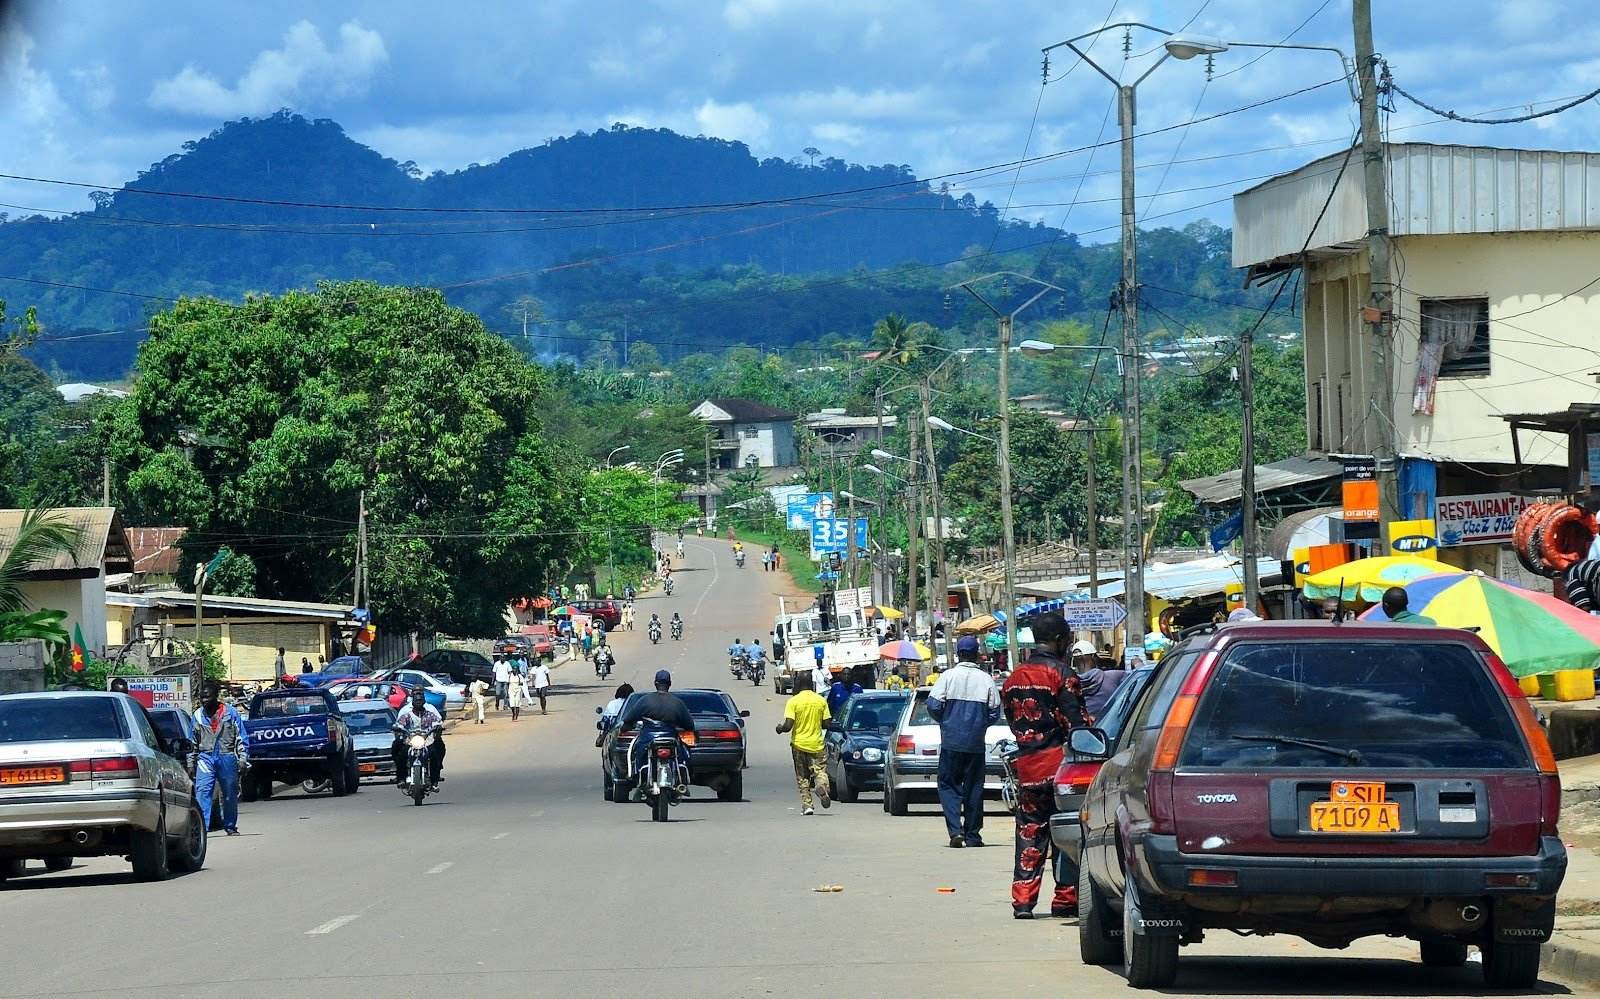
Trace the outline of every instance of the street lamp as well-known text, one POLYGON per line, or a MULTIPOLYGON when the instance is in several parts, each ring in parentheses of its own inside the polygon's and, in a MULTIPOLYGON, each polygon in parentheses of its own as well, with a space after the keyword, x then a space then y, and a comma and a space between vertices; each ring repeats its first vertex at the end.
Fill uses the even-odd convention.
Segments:
POLYGON ((999 357, 997 387, 1000 434, 997 447, 1001 479, 1001 498, 1005 592, 1007 604, 1013 611, 1006 614, 1008 661, 1013 667, 1019 659, 1014 620, 1015 596, 1015 536, 1012 503, 1012 482, 1010 452, 1009 367, 1013 322, 1015 317, 1052 291, 1064 295, 1066 290, 1029 275, 1007 271, 982 275, 957 285, 986 307, 997 317, 999 328, 998 353, 999 357), (1009 313, 1002 312, 979 293, 974 286, 995 277, 1016 278, 1019 282, 1040 285, 1041 289, 1009 313))
POLYGON ((630 450, 632 445, 623 445, 612 450, 608 455, 604 466, 608 469, 612 467, 612 460, 615 456, 623 451, 630 450))

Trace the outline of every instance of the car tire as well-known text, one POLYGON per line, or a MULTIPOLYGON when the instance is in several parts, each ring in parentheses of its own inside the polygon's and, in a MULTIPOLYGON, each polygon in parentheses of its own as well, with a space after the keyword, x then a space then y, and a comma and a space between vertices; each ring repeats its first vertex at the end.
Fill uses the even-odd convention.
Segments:
POLYGON ((909 802, 907 793, 896 789, 891 785, 887 785, 885 792, 885 807, 889 814, 899 817, 908 815, 909 802))
POLYGON ((74 858, 69 856, 53 856, 42 859, 46 870, 53 873, 65 871, 71 869, 74 862, 74 858))
POLYGON ((21 876, 25 873, 26 865, 25 859, 0 859, 0 883, 12 878, 21 876))
POLYGON ((130 859, 135 877, 140 881, 156 882, 165 880, 170 875, 169 854, 164 813, 158 820, 158 825, 155 831, 135 829, 130 832, 130 859))
POLYGON ((718 800, 726 802, 738 802, 743 800, 743 792, 742 771, 735 770, 732 774, 730 780, 721 788, 717 792, 718 800))
POLYGON ((1521 989, 1533 986, 1538 980, 1542 946, 1540 943, 1517 943, 1495 942, 1483 947, 1483 973, 1486 984, 1493 989, 1521 989))
POLYGON ((350 793, 348 780, 349 766, 345 760, 341 760, 334 770, 328 775, 333 797, 344 797, 350 793))
POLYGON ((602 789, 603 799, 608 802, 612 800, 613 792, 613 786, 612 781, 608 773, 602 770, 602 789))
MULTIPOLYGON (((1177 973, 1179 942, 1178 936, 1157 936, 1135 933, 1132 924, 1133 907, 1125 894, 1123 909, 1123 935, 1122 946, 1124 973, 1130 987, 1145 989, 1167 988, 1173 984, 1177 973)), ((1124 870, 1125 884, 1131 887, 1134 875, 1131 870, 1124 870)))
POLYGON ((1077 885, 1077 894, 1079 917, 1078 930, 1080 957, 1083 963, 1089 965, 1113 965, 1122 958, 1122 943, 1110 932, 1113 916, 1102 892, 1095 886, 1086 863, 1079 866, 1077 885))
POLYGON ((174 848, 169 861, 172 868, 183 873, 193 873, 202 869, 207 855, 208 836, 205 821, 198 806, 191 804, 189 811, 189 831, 179 845, 174 848))
POLYGON ((830 782, 835 800, 846 803, 856 803, 859 798, 860 790, 851 781, 847 773, 841 765, 837 781, 830 774, 830 782))
POLYGON ((348 793, 353 795, 359 792, 361 784, 361 779, 358 760, 352 751, 349 758, 346 777, 348 793))
POLYGON ((1455 968, 1465 965, 1468 955, 1468 946, 1464 943, 1447 940, 1422 940, 1420 944, 1420 960, 1426 967, 1455 968))

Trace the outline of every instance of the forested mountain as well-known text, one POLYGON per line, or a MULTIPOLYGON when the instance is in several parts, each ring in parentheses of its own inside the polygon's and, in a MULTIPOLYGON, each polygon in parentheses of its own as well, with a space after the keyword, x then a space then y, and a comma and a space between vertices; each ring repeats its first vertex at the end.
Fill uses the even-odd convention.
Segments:
MULTIPOLYGON (((756 159, 742 143, 622 126, 550 140, 492 163, 429 175, 351 140, 336 123, 284 113, 231 122, 148 169, 117 192, 91 192, 92 210, 61 218, 13 218, 0 225, 0 273, 58 285, 0 283, 13 308, 35 304, 45 334, 31 356, 61 377, 112 378, 128 370, 147 315, 177 296, 211 295, 230 300, 346 278, 442 287, 450 301, 479 313, 493 329, 523 337, 529 353, 582 355, 646 339, 668 359, 732 344, 785 345, 817 342, 831 334, 855 339, 891 310, 942 325, 983 319, 963 300, 953 316, 943 309, 949 266, 994 248, 986 267, 1006 262, 1056 282, 1065 290, 1051 315, 1098 326, 1119 265, 1115 252, 1042 226, 1001 221, 994 206, 948 196, 915 178, 910 167, 756 159)), ((1227 262, 1227 231, 1202 223, 1144 234, 1140 255, 1148 292, 1186 322, 1224 316, 1208 298, 1247 303, 1227 262)))

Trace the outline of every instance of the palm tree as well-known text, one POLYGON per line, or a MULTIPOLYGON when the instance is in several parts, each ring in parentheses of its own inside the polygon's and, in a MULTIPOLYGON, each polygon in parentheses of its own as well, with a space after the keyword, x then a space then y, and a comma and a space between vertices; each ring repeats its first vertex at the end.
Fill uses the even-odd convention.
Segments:
POLYGON ((925 322, 909 322, 900 314, 892 313, 877 321, 872 332, 872 345, 878 355, 878 363, 890 363, 906 366, 912 364, 924 352, 924 347, 934 339, 934 329, 925 322))
POLYGON ((51 516, 50 510, 34 509, 25 512, 11 540, 10 548, 0 562, 0 641, 14 641, 38 637, 52 644, 66 644, 69 639, 61 624, 66 614, 58 610, 41 610, 30 613, 22 587, 25 574, 38 563, 50 561, 61 555, 73 555, 77 550, 82 535, 78 527, 51 516))

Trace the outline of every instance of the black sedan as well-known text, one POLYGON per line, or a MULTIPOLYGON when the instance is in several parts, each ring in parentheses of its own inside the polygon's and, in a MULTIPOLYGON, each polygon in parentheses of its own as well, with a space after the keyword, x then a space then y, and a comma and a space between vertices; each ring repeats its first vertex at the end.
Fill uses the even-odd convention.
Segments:
POLYGON ((845 705, 837 718, 829 722, 825 738, 826 765, 834 798, 844 802, 854 802, 862 790, 883 790, 884 756, 888 748, 888 738, 893 734, 910 693, 906 691, 872 690, 855 695, 845 705))
MULTIPOLYGON (((713 788, 722 802, 742 800, 742 771, 746 764, 745 720, 750 712, 740 710, 729 695, 719 690, 691 688, 671 691, 685 702, 695 721, 695 738, 689 749, 690 784, 713 788)), ((605 734, 602 741, 603 794, 608 801, 627 802, 633 779, 628 766, 628 750, 637 732, 613 725, 605 734)), ((624 706, 622 716, 643 693, 635 692, 624 706)))

